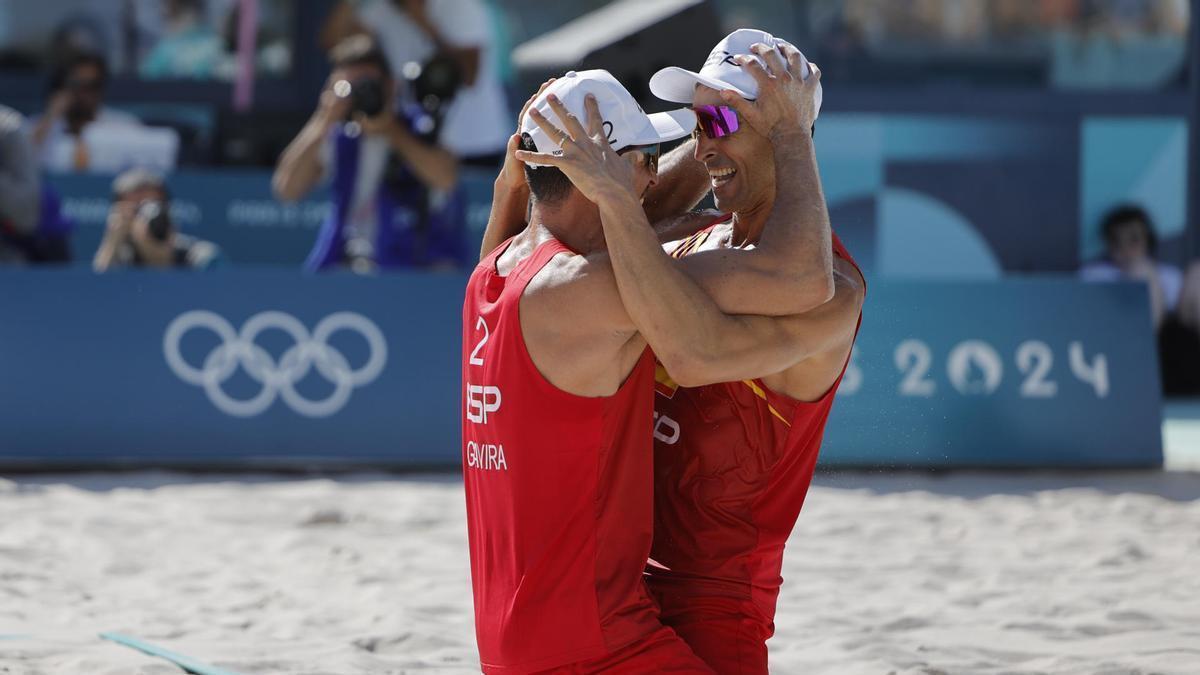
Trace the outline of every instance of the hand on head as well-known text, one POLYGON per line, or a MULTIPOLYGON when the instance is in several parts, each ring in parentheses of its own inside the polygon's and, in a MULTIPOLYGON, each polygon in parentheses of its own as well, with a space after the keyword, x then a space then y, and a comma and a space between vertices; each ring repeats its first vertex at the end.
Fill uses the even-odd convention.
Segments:
POLYGON ((736 110, 741 121, 763 135, 773 138, 790 133, 810 134, 817 114, 816 96, 821 74, 815 64, 808 63, 806 67, 812 71, 806 75, 805 61, 799 50, 789 44, 781 44, 778 49, 757 42, 751 49, 762 61, 746 55, 736 57, 737 63, 755 79, 759 90, 758 99, 749 102, 733 91, 722 91, 721 96, 725 103, 736 110))
POLYGON ((559 142, 561 154, 517 150, 515 158, 526 163, 553 166, 562 170, 576 188, 589 200, 595 202, 608 195, 630 194, 636 196, 634 166, 612 149, 603 128, 603 120, 596 98, 590 94, 584 99, 588 119, 587 128, 552 94, 546 100, 564 128, 555 125, 534 107, 527 114, 548 137, 559 142))
POLYGON ((534 102, 557 78, 550 78, 542 84, 536 92, 524 104, 518 116, 517 123, 517 132, 511 136, 507 144, 505 160, 500 175, 500 183, 510 191, 517 191, 527 189, 524 172, 524 164, 515 156, 521 145, 521 129, 524 119, 534 102))

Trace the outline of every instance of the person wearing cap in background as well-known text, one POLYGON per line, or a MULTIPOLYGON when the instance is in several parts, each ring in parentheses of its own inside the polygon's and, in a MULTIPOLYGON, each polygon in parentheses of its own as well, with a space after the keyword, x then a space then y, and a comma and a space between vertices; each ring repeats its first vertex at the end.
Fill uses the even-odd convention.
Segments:
POLYGON ((219 248, 213 243, 180 233, 170 216, 170 196, 163 177, 147 169, 131 169, 115 177, 113 185, 113 202, 108 215, 106 231, 93 261, 93 269, 97 272, 107 272, 121 266, 144 268, 205 270, 220 266, 225 262, 219 248))
MULTIPOLYGON (((810 482, 827 418, 860 324, 865 283, 855 263, 830 230, 812 143, 812 130, 821 102, 819 77, 809 77, 810 66, 795 47, 762 31, 738 30, 720 42, 698 73, 669 67, 651 79, 652 92, 668 101, 690 103, 699 123, 695 139, 673 153, 657 194, 640 201, 606 156, 604 139, 597 136, 572 144, 560 159, 519 155, 531 161, 551 161, 602 198, 603 227, 624 309, 660 359, 656 390, 654 543, 646 579, 669 625, 718 673, 766 673, 766 640, 771 636, 784 543, 796 520, 810 482), (741 262, 758 268, 755 275, 740 274, 737 287, 766 301, 748 312, 727 306, 692 275, 678 273, 677 260, 769 251, 778 249, 788 254, 741 262), (713 190, 720 213, 697 234, 659 249, 647 216, 664 203, 697 202, 696 174, 713 190), (792 295, 782 302, 769 292, 783 277, 792 279, 792 295)), ((678 217, 662 230, 677 232, 678 217)), ((511 221, 496 224, 497 231, 512 227, 511 221)))

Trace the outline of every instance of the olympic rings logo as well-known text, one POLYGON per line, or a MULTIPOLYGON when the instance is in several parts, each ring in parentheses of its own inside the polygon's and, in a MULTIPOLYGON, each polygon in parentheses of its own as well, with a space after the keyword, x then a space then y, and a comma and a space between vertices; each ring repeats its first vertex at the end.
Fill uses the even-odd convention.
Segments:
POLYGON ((211 402, 221 411, 231 416, 243 418, 253 417, 265 412, 279 397, 295 412, 306 417, 321 418, 335 414, 347 404, 354 389, 369 384, 380 375, 387 362, 387 345, 382 332, 370 319, 353 312, 334 313, 321 320, 311 334, 299 320, 285 312, 271 311, 259 313, 249 319, 239 332, 221 316, 210 311, 194 310, 182 314, 169 324, 164 335, 163 348, 167 364, 176 375, 186 383, 203 388, 211 402), (353 370, 344 355, 327 343, 331 335, 342 330, 355 331, 367 340, 370 355, 364 365, 353 370), (197 368, 185 360, 180 349, 183 336, 193 330, 208 330, 222 341, 197 368), (240 367, 261 387, 260 393, 250 399, 237 399, 227 394, 222 387, 240 367), (334 384, 334 391, 324 399, 309 400, 294 389, 314 368, 320 375, 334 384), (287 333, 295 344, 283 353, 278 362, 254 341, 262 332, 274 329, 287 333))

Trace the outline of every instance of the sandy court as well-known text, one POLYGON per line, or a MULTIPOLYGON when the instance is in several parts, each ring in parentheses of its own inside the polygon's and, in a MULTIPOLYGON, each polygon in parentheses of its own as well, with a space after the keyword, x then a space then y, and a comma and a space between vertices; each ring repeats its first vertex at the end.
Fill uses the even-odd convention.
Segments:
MULTIPOLYGON (((328 480, 137 473, 25 477, 0 484, 0 673, 180 673, 173 665, 97 638, 99 631, 123 632, 240 673, 476 673, 461 482, 456 477, 359 475, 328 480)), ((1084 475, 826 474, 819 477, 789 544, 772 658, 773 673, 923 673, 1044 673, 1200 673, 1200 474, 1146 472, 1084 475)))

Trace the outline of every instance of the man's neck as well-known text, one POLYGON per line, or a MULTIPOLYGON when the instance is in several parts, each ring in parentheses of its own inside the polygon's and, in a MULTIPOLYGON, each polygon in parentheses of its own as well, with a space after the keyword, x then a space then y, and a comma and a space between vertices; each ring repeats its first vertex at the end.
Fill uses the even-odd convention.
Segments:
POLYGON ((560 204, 549 205, 535 202, 530 213, 530 225, 542 229, 572 250, 585 255, 605 250, 606 246, 598 209, 590 202, 584 200, 581 205, 575 198, 560 204))
POLYGON ((731 245, 738 246, 757 243, 761 236, 773 207, 774 195, 748 209, 742 211, 738 211, 733 214, 732 224, 733 228, 731 245))

